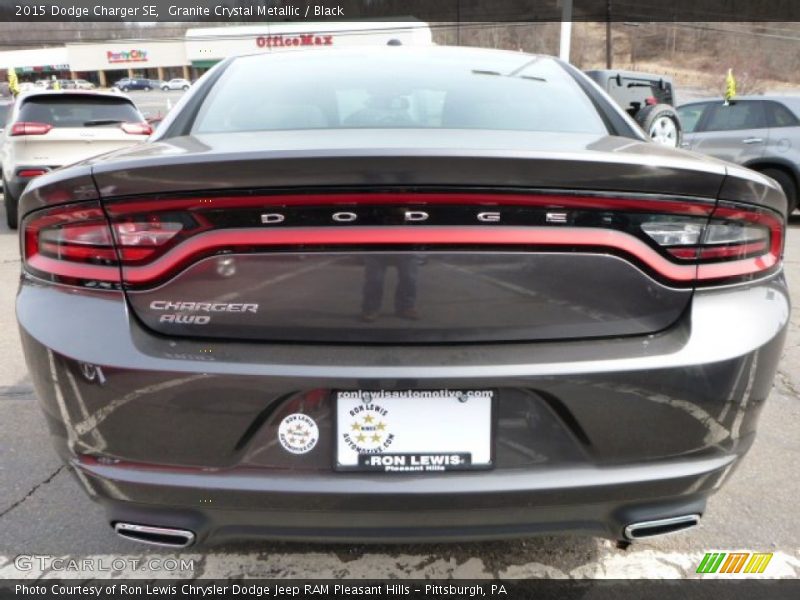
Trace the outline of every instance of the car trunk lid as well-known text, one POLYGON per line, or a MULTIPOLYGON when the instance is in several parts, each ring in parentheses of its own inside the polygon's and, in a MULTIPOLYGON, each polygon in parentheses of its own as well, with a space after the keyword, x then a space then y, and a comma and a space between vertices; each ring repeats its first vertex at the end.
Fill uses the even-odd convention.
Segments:
POLYGON ((691 300, 696 268, 675 258, 643 228, 678 222, 698 236, 714 205, 713 197, 725 171, 714 162, 704 171, 677 152, 655 159, 660 151, 651 145, 612 138, 554 136, 509 152, 521 139, 514 135, 488 136, 473 131, 468 144, 443 148, 432 142, 412 150, 405 139, 389 141, 386 148, 359 151, 320 134, 312 151, 309 137, 277 134, 273 149, 255 151, 251 135, 230 136, 242 143, 211 136, 176 140, 117 155, 113 171, 98 161, 93 172, 122 250, 124 284, 132 310, 145 325, 166 335, 277 341, 386 343, 505 341, 591 338, 654 333, 675 324, 691 300))

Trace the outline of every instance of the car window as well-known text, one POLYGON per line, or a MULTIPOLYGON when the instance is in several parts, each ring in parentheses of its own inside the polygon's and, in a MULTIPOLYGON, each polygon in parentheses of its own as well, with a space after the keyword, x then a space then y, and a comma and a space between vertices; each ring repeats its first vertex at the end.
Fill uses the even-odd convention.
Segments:
POLYGON ((791 127, 800 125, 800 122, 793 112, 789 108, 778 102, 770 101, 765 103, 766 105, 769 124, 770 127, 791 127))
POLYGON ((677 108, 678 113, 682 128, 685 133, 691 133, 695 131, 702 115, 705 110, 709 105, 709 103, 699 103, 695 104, 685 105, 677 108))
POLYGON ((211 90, 195 120, 194 131, 200 133, 309 129, 380 128, 436 128, 609 133, 607 128, 588 96, 563 68, 550 59, 536 59, 505 75, 485 65, 473 65, 445 60, 431 61, 423 70, 404 61, 379 61, 360 54, 332 61, 321 54, 297 59, 285 55, 268 65, 269 78, 265 76, 264 57, 246 57, 233 62, 211 90))
POLYGON ((762 128, 766 126, 763 102, 757 101, 739 101, 727 105, 720 103, 711 107, 711 112, 704 127, 708 131, 724 131, 762 128))
POLYGON ((113 98, 98 96, 90 96, 82 97, 78 95, 39 96, 28 99, 20 109, 18 120, 31 122, 46 123, 56 127, 79 127, 99 121, 140 122, 142 118, 133 104, 123 98, 113 98))
POLYGON ((673 104, 673 99, 670 83, 663 82, 663 89, 660 81, 654 81, 650 79, 622 78, 611 77, 608 83, 608 91, 617 102, 626 109, 639 109, 645 105, 648 98, 655 98, 658 103, 673 104))

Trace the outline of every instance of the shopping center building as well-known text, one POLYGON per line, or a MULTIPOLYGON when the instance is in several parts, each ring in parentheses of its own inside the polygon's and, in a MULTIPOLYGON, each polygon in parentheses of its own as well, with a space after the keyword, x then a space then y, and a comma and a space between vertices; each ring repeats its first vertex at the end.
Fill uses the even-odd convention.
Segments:
POLYGON ((0 71, 14 67, 21 82, 52 78, 85 79, 105 88, 124 77, 137 77, 166 80, 177 77, 195 79, 219 61, 230 56, 266 52, 394 43, 411 44, 432 44, 431 31, 427 24, 416 21, 389 21, 384 22, 326 22, 322 23, 290 22, 266 23, 255 25, 188 29, 183 39, 143 39, 85 43, 70 43, 58 47, 0 52, 0 71))

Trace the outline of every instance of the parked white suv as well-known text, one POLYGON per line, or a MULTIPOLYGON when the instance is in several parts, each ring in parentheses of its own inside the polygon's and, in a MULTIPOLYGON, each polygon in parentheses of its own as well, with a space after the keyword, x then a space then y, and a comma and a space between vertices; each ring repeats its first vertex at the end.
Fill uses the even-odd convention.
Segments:
POLYGON ((84 79, 75 79, 73 81, 77 89, 84 90, 92 90, 96 88, 95 84, 91 82, 84 79))
MULTIPOLYGON (((7 102, 0 98, 0 147, 2 144, 3 136, 3 132, 5 127, 6 121, 10 111, 13 105, 12 102, 7 102)), ((0 149, 0 172, 2 169, 2 152, 0 149)))
POLYGON ((67 91, 45 90, 23 93, 18 97, 0 141, 0 158, 7 222, 11 229, 17 228, 17 205, 19 197, 30 180, 53 169, 143 141, 153 132, 151 127, 129 98, 119 94, 71 90, 67 91))
POLYGON ((165 91, 174 90, 187 90, 191 87, 191 82, 185 79, 180 78, 176 78, 165 82, 162 84, 161 89, 165 91))

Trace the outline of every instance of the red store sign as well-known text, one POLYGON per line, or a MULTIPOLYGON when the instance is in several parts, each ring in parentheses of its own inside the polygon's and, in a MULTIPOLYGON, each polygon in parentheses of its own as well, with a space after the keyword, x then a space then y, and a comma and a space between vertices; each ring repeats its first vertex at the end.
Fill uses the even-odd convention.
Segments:
POLYGON ((309 33, 310 34, 288 35, 277 35, 257 36, 256 43, 259 48, 291 47, 310 46, 329 46, 333 45, 333 35, 320 35, 309 33))
POLYGON ((147 62, 148 51, 140 49, 133 49, 126 51, 106 51, 107 60, 110 63, 147 62))

